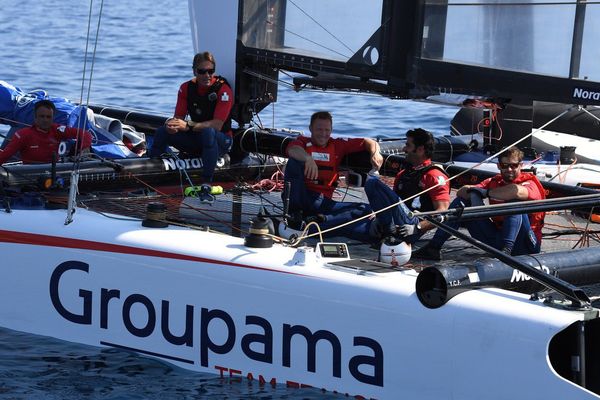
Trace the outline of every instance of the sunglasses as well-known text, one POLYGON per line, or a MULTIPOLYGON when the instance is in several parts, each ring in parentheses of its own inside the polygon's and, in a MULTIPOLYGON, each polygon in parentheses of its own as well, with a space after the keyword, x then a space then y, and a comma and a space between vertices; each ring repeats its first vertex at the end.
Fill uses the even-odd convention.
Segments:
POLYGON ((508 169, 510 166, 512 169, 516 169, 520 167, 521 163, 505 163, 499 162, 501 163, 498 163, 500 169, 508 169))
POLYGON ((196 68, 196 73, 199 75, 203 75, 207 73, 210 75, 214 74, 215 70, 214 68, 208 69, 204 69, 196 68))

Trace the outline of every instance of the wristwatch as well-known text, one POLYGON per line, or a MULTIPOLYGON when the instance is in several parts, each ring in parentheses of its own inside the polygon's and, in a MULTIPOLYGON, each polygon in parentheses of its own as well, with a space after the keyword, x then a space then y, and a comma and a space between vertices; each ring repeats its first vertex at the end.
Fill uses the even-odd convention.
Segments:
POLYGON ((188 127, 188 131, 193 129, 193 128, 196 124, 197 123, 191 120, 188 120, 186 123, 188 127))

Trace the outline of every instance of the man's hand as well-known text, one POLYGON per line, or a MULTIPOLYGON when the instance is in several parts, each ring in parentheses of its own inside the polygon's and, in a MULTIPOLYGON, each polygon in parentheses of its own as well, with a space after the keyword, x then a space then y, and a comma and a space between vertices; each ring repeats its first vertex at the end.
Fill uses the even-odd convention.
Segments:
POLYGON ((166 121, 165 125, 166 129, 169 134, 174 134, 180 131, 187 131, 188 129, 187 123, 185 120, 177 118, 172 118, 166 121))
POLYGON ((315 162, 313 158, 309 156, 309 157, 306 158, 304 166, 304 173, 305 177, 309 180, 316 180, 318 177, 318 167, 315 162))
POLYGON ((419 228, 418 229, 418 224, 413 225, 411 224, 406 224, 399 226, 397 229, 398 234, 403 237, 407 237, 412 235, 418 232, 419 228))

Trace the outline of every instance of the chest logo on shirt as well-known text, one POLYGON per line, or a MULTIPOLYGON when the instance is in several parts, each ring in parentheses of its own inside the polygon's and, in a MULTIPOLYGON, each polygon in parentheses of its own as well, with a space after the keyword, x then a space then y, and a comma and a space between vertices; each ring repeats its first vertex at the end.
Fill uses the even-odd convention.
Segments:
POLYGON ((441 186, 445 185, 446 184, 446 180, 445 177, 441 176, 438 176, 437 181, 438 179, 438 185, 441 186))
POLYGON ((221 101, 223 102, 227 102, 229 101, 229 97, 227 93, 225 92, 223 92, 221 96, 221 101))
POLYGON ((329 162, 330 160, 330 154, 328 153, 323 153, 313 152, 311 155, 314 160, 317 161, 329 162))

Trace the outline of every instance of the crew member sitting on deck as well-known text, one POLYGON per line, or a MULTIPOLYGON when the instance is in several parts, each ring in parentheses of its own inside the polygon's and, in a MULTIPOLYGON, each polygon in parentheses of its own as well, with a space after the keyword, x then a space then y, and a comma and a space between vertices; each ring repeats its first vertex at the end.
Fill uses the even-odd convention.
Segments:
POLYGON ((365 192, 374 211, 383 209, 402 200, 408 200, 408 203, 401 203, 387 210, 378 213, 370 229, 373 234, 385 237, 392 234, 400 237, 409 244, 416 242, 425 232, 436 227, 427 221, 421 221, 416 217, 409 217, 410 210, 429 211, 442 211, 448 209, 450 202, 450 187, 448 177, 442 167, 432 163, 431 157, 434 151, 435 142, 431 133, 419 128, 406 132, 407 139, 404 149, 406 166, 396 176, 392 190, 384 183, 378 179, 367 179, 365 186, 365 192))
MULTIPOLYGON (((490 204, 495 204, 514 201, 535 200, 545 199, 545 190, 535 175, 528 173, 521 172, 523 152, 514 146, 505 150, 499 157, 498 166, 500 173, 483 181, 477 185, 465 185, 458 190, 456 199, 451 203, 450 208, 483 205, 483 198, 489 197, 490 204)), ((540 250, 545 212, 536 212, 529 215, 525 214, 497 217, 486 220, 467 221, 461 224, 455 221, 447 224, 456 229, 460 226, 466 227, 472 237, 508 254, 515 255, 538 253, 540 250)), ((413 253, 413 257, 436 260, 441 260, 440 248, 451 235, 439 228, 432 239, 423 247, 413 253)))
POLYGON ((90 132, 75 128, 64 126, 54 123, 54 119, 55 105, 49 100, 41 100, 34 105, 34 122, 33 126, 20 129, 14 134, 5 148, 0 151, 0 165, 6 162, 19 151, 21 159, 24 164, 41 163, 49 163, 58 158, 58 152, 60 141, 67 139, 76 139, 75 149, 80 150, 89 149, 92 142, 92 136, 90 132))
POLYGON ((233 102, 233 95, 232 90, 225 78, 215 75, 216 61, 210 52, 197 53, 193 60, 193 72, 195 77, 181 85, 178 94, 174 117, 167 120, 165 124, 156 131, 149 157, 157 157, 166 152, 168 146, 172 146, 188 155, 201 157, 203 162, 203 181, 207 183, 212 181, 215 168, 219 157, 229 152, 232 144, 231 113, 233 102), (185 121, 186 115, 190 117, 190 121, 185 121))
MULTIPOLYGON (((378 171, 383 162, 378 143, 370 138, 331 138, 332 128, 332 115, 328 112, 323 111, 312 114, 309 129, 311 133, 310 137, 301 136, 288 144, 286 151, 289 159, 285 169, 284 181, 289 184, 289 211, 291 215, 299 215, 308 220, 315 220, 323 230, 342 224, 373 212, 368 204, 352 202, 339 202, 332 199, 339 175, 338 169, 343 157, 347 154, 363 151, 369 151, 372 168, 378 171)), ((364 220, 357 223, 345 226, 333 232, 336 235, 344 236, 362 241, 371 241, 368 232, 368 221, 364 220)), ((285 189, 282 196, 285 201, 288 194, 285 189)))

